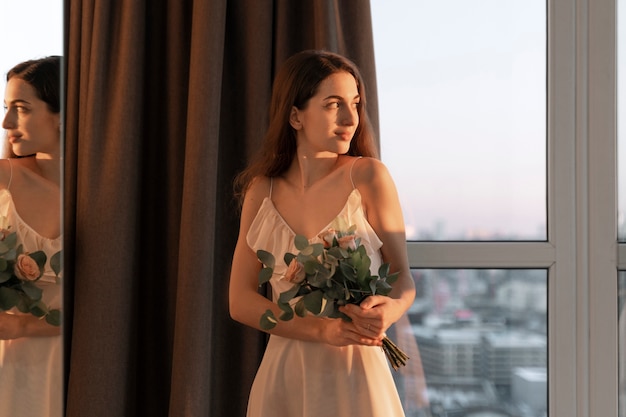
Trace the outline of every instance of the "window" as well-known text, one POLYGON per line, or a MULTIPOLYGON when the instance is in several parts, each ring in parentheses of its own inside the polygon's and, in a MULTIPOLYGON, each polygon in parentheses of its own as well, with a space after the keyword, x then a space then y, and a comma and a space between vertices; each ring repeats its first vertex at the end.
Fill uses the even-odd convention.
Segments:
POLYGON ((492 416, 617 417, 617 266, 626 270, 626 253, 618 258, 616 190, 615 0, 479 1, 371 0, 377 68, 382 157, 397 183, 405 217, 410 263, 420 293, 406 320, 395 325, 398 341, 417 345, 422 373, 408 369, 395 375, 409 416, 434 415, 492 416), (498 284, 498 289, 485 290, 489 278, 498 284), (520 319, 520 306, 526 306, 528 314, 520 319), (519 349, 519 335, 529 342, 519 349))

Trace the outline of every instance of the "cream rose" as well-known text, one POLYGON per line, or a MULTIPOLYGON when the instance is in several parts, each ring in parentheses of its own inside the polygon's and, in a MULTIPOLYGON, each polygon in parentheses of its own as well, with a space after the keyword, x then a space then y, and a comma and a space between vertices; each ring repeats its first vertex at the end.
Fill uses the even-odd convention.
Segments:
POLYGON ((345 249, 356 250, 356 248, 355 235, 348 235, 338 238, 338 243, 340 248, 345 249))
POLYGON ((26 281, 36 281, 41 276, 41 272, 35 260, 26 254, 18 255, 14 269, 15 275, 20 279, 26 281))
POLYGON ((296 260, 294 257, 290 263, 287 270, 285 275, 285 279, 289 282, 294 283, 301 283, 305 278, 304 265, 296 260))
POLYGON ((318 235, 319 237, 323 242, 325 248, 330 248, 332 245, 335 238, 337 237, 335 229, 331 228, 323 232, 318 235))

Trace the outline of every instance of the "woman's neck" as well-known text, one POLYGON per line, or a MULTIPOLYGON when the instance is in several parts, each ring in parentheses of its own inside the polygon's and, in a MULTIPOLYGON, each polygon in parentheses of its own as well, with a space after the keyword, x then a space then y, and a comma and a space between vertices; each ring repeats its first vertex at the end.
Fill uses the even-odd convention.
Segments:
POLYGON ((28 166, 33 172, 51 182, 60 186, 61 171, 61 167, 59 158, 46 154, 44 155, 38 154, 28 158, 28 166))
POLYGON ((297 153, 291 166, 287 172, 285 178, 289 182, 298 189, 304 192, 305 191, 330 174, 335 170, 340 157, 336 154, 330 154, 326 156, 313 156, 297 153))

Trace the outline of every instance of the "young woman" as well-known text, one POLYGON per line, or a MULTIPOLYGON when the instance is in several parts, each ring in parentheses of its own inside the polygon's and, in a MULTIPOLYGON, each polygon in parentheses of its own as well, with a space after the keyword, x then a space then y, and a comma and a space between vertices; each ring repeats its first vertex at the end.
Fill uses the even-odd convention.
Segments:
MULTIPOLYGON (((8 72, 4 101, 5 113, 1 125, 6 131, 9 158, 0 160, 0 214, 11 231, 16 232, 25 252, 45 251, 48 259, 43 275, 35 284, 43 290, 43 302, 52 308, 61 308, 61 288, 49 264, 50 257, 61 249, 60 158, 60 57, 54 56, 18 64, 8 72)), ((0 415, 20 417, 33 416, 61 416, 63 411, 62 341, 60 328, 30 314, 22 314, 14 310, 0 313, 0 415)))
POLYGON ((278 318, 281 312, 276 303, 279 294, 293 286, 282 277, 287 267, 281 259, 285 252, 297 253, 293 242, 295 235, 302 235, 314 242, 321 242, 319 235, 338 219, 349 225, 357 225, 356 231, 372 260, 371 272, 376 275, 381 262, 388 262, 399 277, 390 296, 370 296, 360 306, 350 305, 341 308, 353 321, 318 317, 311 315, 278 322, 270 332, 271 336, 251 391, 248 407, 248 417, 378 416, 393 417, 404 415, 385 355, 380 347, 386 330, 401 317, 413 302, 415 290, 408 266, 403 218, 395 186, 385 166, 378 160, 365 107, 365 92, 362 79, 356 66, 344 57, 324 51, 304 51, 289 58, 276 77, 270 109, 270 124, 258 157, 237 179, 236 184, 242 203, 240 232, 233 258, 230 280, 230 312, 233 319, 260 330, 260 316, 270 308, 278 318), (258 293, 258 274, 261 267, 256 254, 258 248, 273 253, 277 262, 271 282, 273 302, 258 293))

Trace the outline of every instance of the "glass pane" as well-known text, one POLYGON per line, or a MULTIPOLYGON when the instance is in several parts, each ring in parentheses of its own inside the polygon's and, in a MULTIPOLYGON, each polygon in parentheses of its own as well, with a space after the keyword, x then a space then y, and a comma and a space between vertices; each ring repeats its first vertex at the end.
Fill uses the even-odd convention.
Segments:
POLYGON ((475 1, 459 0, 432 1, 424 0, 373 0, 371 4, 374 30, 382 157, 395 179, 403 207, 409 240, 543 240, 547 238, 546 223, 546 0, 475 1))
POLYGON ((410 357, 407 366, 394 373, 407 417, 428 416, 507 416, 546 417, 547 410, 547 270, 448 270, 412 270, 418 294, 415 303, 404 318, 394 325, 389 334, 410 357))
POLYGON ((619 356, 618 360, 619 364, 619 417, 626 417, 626 272, 622 271, 619 274, 619 291, 617 300, 618 304, 618 310, 619 318, 618 322, 619 330, 618 334, 619 340, 619 349, 618 347, 619 356))

